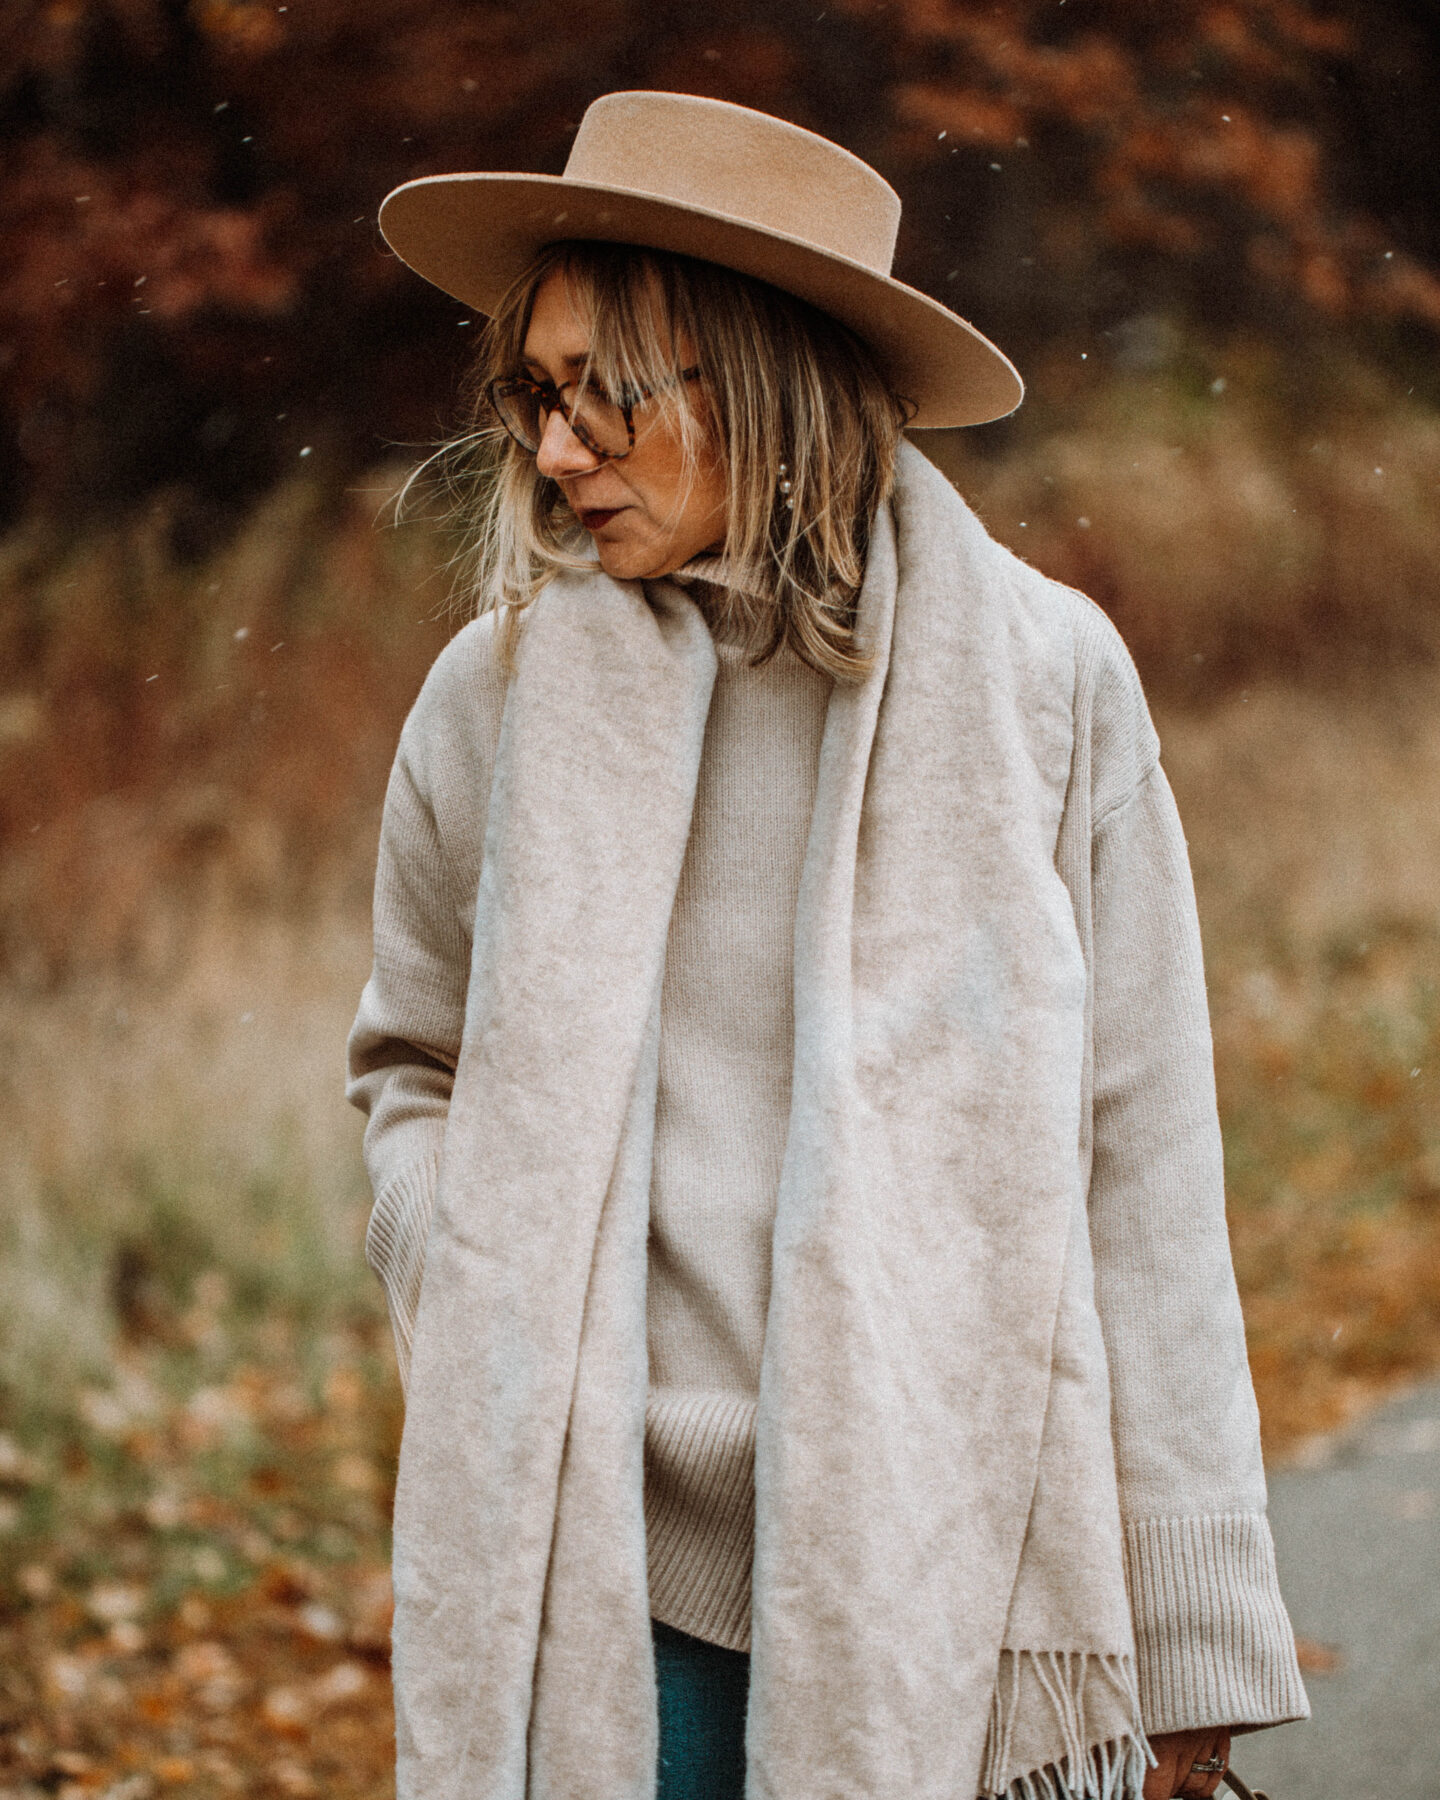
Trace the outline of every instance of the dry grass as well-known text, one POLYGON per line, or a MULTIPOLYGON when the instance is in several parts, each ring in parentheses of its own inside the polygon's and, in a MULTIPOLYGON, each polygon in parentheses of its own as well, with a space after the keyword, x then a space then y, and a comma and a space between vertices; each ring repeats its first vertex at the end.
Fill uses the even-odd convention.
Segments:
POLYGON ((448 596, 433 532, 381 528, 398 477, 382 472, 361 488, 339 495, 303 478, 276 492, 224 551, 201 565, 180 564, 169 552, 166 503, 94 540, 59 545, 37 529, 0 548, 0 665, 12 671, 0 713, 0 979, 36 991, 94 973, 167 981, 189 962, 189 932, 216 900, 303 917, 343 894, 358 905, 367 882, 364 853, 401 717, 448 631, 436 619, 448 596))
MULTIPOLYGON (((340 1099, 342 1041, 367 964, 366 895, 380 793, 402 710, 442 637, 431 533, 374 531, 375 495, 337 497, 297 484, 211 565, 183 568, 164 554, 163 518, 72 548, 19 540, 0 552, 0 632, 14 680, 0 710, 0 1745, 0 1794, 143 1800, 159 1794, 378 1797, 388 1791, 383 1574, 399 1404, 381 1303, 360 1256, 366 1201, 355 1118, 340 1099)), ((1236 407, 1222 431, 1209 396, 1176 394, 1144 415, 1118 391, 1103 417, 958 473, 997 531, 1111 603, 1141 655, 1192 849, 1208 951, 1235 1246, 1269 1451, 1285 1456, 1389 1385, 1440 1366, 1440 706, 1431 570, 1440 566, 1430 418, 1364 413, 1321 454, 1269 441, 1263 415, 1236 407)))
POLYGON ((384 1524, 392 1495, 395 1414, 368 1333, 332 1330, 309 1346, 279 1315, 238 1354, 217 1355, 214 1339, 230 1335, 224 1286, 214 1274, 199 1282, 169 1354, 128 1352, 112 1365, 110 1381, 79 1393, 75 1420, 28 1454, 0 1437, 0 1479, 12 1517, 0 1627, 0 1788, 8 1794, 143 1800, 161 1790, 208 1796, 253 1793, 377 1800, 394 1790, 388 1683, 389 1588, 384 1524))
POLYGON ((1187 827, 1205 931, 1234 1247, 1268 1449, 1283 1457, 1396 1383, 1440 1367, 1440 682, 1429 676, 1359 698, 1269 685, 1237 693, 1208 716, 1160 715, 1166 760, 1187 827))
POLYGON ((0 1394, 8 1426, 22 1426, 31 1409, 50 1414, 85 1382, 101 1378, 125 1340, 166 1339, 195 1279, 208 1272, 222 1273, 243 1313, 262 1314, 268 1306, 321 1326, 329 1313, 375 1312, 370 1280, 359 1259, 367 1198, 357 1155, 361 1121, 343 1101, 343 1044, 369 955, 364 919, 344 910, 309 923, 223 914, 194 926, 191 961, 168 986, 95 977, 57 994, 11 995, 0 1029, 0 1201, 5 1255, 0 1267, 0 1394))
POLYGON ((366 1199, 358 1155, 359 1121, 341 1097, 341 1047, 369 951, 363 920, 347 909, 306 924, 227 912, 193 928, 192 956, 169 987, 94 977, 55 993, 12 997, 0 1037, 6 1079, 0 1113, 0 1216, 3 1222, 0 1473, 0 1792, 143 1799, 162 1790, 212 1797, 246 1792, 375 1800, 393 1790, 388 1712, 388 1523, 400 1405, 382 1303, 361 1259, 366 1199))
POLYGON ((1323 396, 1275 391, 1282 374, 1259 356, 1249 363, 1237 354, 1218 386, 1138 376, 1109 382, 1089 402, 1072 406, 1048 429, 1042 418, 1008 454, 983 458, 966 433, 936 439, 938 459, 999 537, 1046 571, 1090 594, 1105 607, 1125 634, 1153 697, 1184 705, 1213 702, 1244 682, 1268 679, 1342 682, 1393 675, 1440 655, 1440 604, 1435 575, 1440 537, 1440 416, 1347 366, 1329 373, 1323 396))
POLYGON ((374 822, 400 716, 445 630, 434 626, 433 545, 374 530, 374 496, 333 497, 303 483, 278 496, 222 558, 187 569, 165 555, 163 517, 72 549, 20 540, 0 565, 9 666, 23 676, 0 702, 0 980, 0 1793, 143 1800, 154 1794, 377 1797, 393 1791, 386 1663, 388 1514, 400 1414, 382 1302, 361 1258, 366 1199, 355 1116, 341 1098, 343 1041, 369 955, 365 901, 374 822))

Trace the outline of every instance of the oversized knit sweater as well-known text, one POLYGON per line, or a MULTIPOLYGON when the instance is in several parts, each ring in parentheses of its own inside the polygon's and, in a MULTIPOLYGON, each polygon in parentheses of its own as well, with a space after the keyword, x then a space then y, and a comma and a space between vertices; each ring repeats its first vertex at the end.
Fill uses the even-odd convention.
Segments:
POLYGON ((691 832, 669 932, 662 998, 647 1300, 651 1384, 646 1426, 646 1527, 652 1613, 670 1625, 731 1648, 748 1649, 754 1518, 754 1424, 770 1277, 771 1234, 789 1117, 793 1042, 793 945, 795 912, 831 682, 786 651, 757 669, 735 645, 717 642, 719 665, 707 722, 691 832))

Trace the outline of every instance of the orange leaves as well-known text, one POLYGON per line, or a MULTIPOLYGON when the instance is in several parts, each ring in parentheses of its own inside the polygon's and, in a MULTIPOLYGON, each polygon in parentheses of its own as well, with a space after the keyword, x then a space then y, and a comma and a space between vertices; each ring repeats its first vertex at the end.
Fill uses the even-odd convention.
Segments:
MULTIPOLYGON (((1310 234, 1320 200, 1320 160, 1318 146, 1310 134, 1292 127, 1277 128, 1232 104, 1234 110, 1224 114, 1209 106, 1192 105, 1180 118, 1138 117, 1128 130, 1117 131, 1095 171, 1095 189, 1103 199, 1105 229, 1119 243, 1145 247, 1172 257, 1190 257, 1217 244, 1220 231, 1213 219, 1187 199, 1199 193, 1239 200, 1280 230, 1269 241, 1284 244, 1284 227, 1310 234)), ((1320 311, 1338 311, 1331 290, 1302 283, 1302 291, 1320 311)), ((1263 276, 1270 273, 1262 254, 1250 266, 1263 276)))
MULTIPOLYGON (((960 143, 1008 149, 1025 129, 1027 115, 1012 99, 968 89, 952 89, 924 83, 903 85, 896 93, 896 113, 902 123, 924 128, 932 140, 938 131, 960 143)), ((927 155, 931 147, 927 140, 923 149, 927 155)))
POLYGON ((1343 12, 1293 0, 1082 0, 838 0, 807 15, 746 0, 720 17, 704 0, 679 0, 659 30, 645 0, 535 0, 509 7, 456 0, 198 0, 47 0, 0 45, 0 91, 24 100, 0 189, 0 450, 53 505, 93 493, 96 463, 137 493, 208 479, 226 501, 269 484, 294 452, 273 428, 310 402, 355 464, 378 442, 429 438, 454 395, 454 310, 419 286, 376 240, 375 205, 402 179, 454 167, 558 169, 587 100, 615 85, 674 86, 776 111, 876 157, 905 190, 907 275, 965 309, 980 298, 1022 361, 1076 319, 1165 310, 1202 315, 1223 287, 1227 317, 1268 326, 1277 292, 1294 314, 1440 321, 1421 230, 1380 270, 1362 238, 1384 233, 1366 205, 1399 219, 1428 217, 1419 164, 1392 209, 1394 153, 1378 148, 1354 100, 1369 47, 1343 12), (141 370, 154 405, 137 419, 132 370, 141 370))
POLYGON ((1204 246, 1205 234, 1201 223, 1192 216, 1156 202, 1145 191, 1133 168, 1127 168, 1118 156, 1105 169, 1100 185, 1105 196, 1101 217, 1106 233, 1116 245, 1154 251, 1172 258, 1191 257, 1204 246))
POLYGON ((109 289, 106 305, 113 310, 140 310, 174 322, 207 305, 271 314, 284 310, 294 299, 298 272, 280 262, 268 241, 279 216, 276 205, 248 209, 187 204, 161 186, 116 179, 103 168, 59 155, 52 144, 38 144, 4 185, 0 229, 27 253, 9 264, 0 289, 0 306, 20 320, 32 321, 53 315, 55 309, 109 289))
POLYGON ((765 110, 784 110, 787 93, 793 90, 796 62, 795 50, 780 33, 752 29, 741 32, 718 32, 689 40, 659 61, 646 85, 719 98, 765 110))
POLYGON ((188 1785, 196 1779, 197 1771, 194 1761, 188 1757, 171 1755, 158 1758, 153 1767, 153 1773, 157 1781, 168 1787, 188 1785))
POLYGON ((14 60, 62 77, 71 76, 81 68, 97 36, 113 34, 111 41, 142 57, 156 54, 165 40, 166 27, 159 0, 47 0, 35 9, 30 30, 18 25, 6 49, 14 60))
MULTIPOLYGON (((18 416, 64 397, 75 409, 93 404, 105 370, 107 333, 150 318, 172 329, 199 315, 218 312, 269 319, 282 317, 296 299, 302 270, 281 258, 272 244, 284 207, 274 200, 249 209, 195 204, 166 189, 160 170, 149 170, 139 179, 61 153, 56 143, 42 138, 15 154, 0 188, 0 337, 9 351, 0 364, 0 395, 18 416)), ((59 452, 38 439, 31 454, 38 464, 59 452)))
MULTIPOLYGON (((1266 1436, 1273 1447, 1334 1427, 1388 1384, 1434 1366, 1440 1345, 1440 1160, 1430 1079, 1440 1048, 1440 1021, 1435 1008, 1440 939, 1430 928, 1372 918, 1359 945, 1344 940, 1304 950, 1296 939, 1282 968, 1223 978, 1212 987, 1218 1084, 1226 1136, 1232 1234, 1266 1436)), ((1328 766, 1339 719, 1316 712, 1324 731, 1308 744, 1291 705, 1283 723, 1248 708, 1247 728, 1286 746, 1288 810, 1306 816, 1300 768, 1328 766)), ((1342 727, 1351 754, 1365 756, 1365 774, 1339 803, 1391 818, 1396 796, 1378 776, 1371 727, 1355 731, 1358 711, 1342 727)), ((1365 868, 1365 851, 1351 827, 1345 853, 1358 870, 1365 868)), ((1273 906, 1298 908, 1294 896, 1272 874, 1273 906)))
POLYGON ((355 1704, 370 1696, 374 1687, 374 1677, 360 1664, 353 1661, 338 1662, 310 1681, 274 1687, 267 1691, 261 1705, 262 1718, 272 1731, 284 1736, 303 1737, 317 1718, 330 1710, 355 1704))
POLYGON ((1154 180, 1180 187, 1228 190, 1245 199, 1255 210, 1279 222, 1300 223, 1313 213, 1319 196, 1319 148, 1311 135, 1294 127, 1278 128, 1237 107, 1223 113, 1208 105, 1191 107, 1180 119, 1143 119, 1119 139, 1097 178, 1102 189, 1123 176, 1139 181, 1154 180))
POLYGON ((1085 128, 1103 127, 1123 118, 1140 102, 1142 70, 1139 60, 1123 42, 1088 33, 1064 48, 1046 43, 1035 47, 1008 42, 992 29, 975 33, 972 42, 994 72, 1029 95, 1033 107, 1068 124, 1085 128))
POLYGON ((261 56, 277 48, 285 39, 284 24, 274 4, 260 4, 255 0, 192 0, 190 14, 201 33, 222 49, 246 56, 261 56))
MULTIPOLYGON (((964 0, 898 0, 892 146, 896 157, 938 170, 954 150, 1026 150, 1024 186, 976 185, 973 162, 947 185, 949 207, 1011 214, 996 242, 1029 232, 1044 266, 1074 277, 1087 270, 1096 298, 1128 289, 1136 309, 1190 304, 1201 314, 1223 283, 1227 315, 1263 319, 1277 289, 1294 315, 1406 317, 1435 325, 1440 294, 1422 260, 1404 257, 1379 224, 1342 196, 1341 157, 1349 156, 1342 187, 1352 193, 1372 146, 1355 140, 1355 117, 1334 72, 1359 65, 1366 51, 1350 22, 1287 0, 1184 0, 1160 9, 1111 0, 1060 10, 1046 0, 1002 0, 982 8, 964 0)), ((975 273, 980 290, 1008 298, 1014 274, 985 265, 975 273)))
MULTIPOLYGON (((1136 56, 1118 39, 1089 31, 1062 45, 1030 39, 1024 21, 954 8, 944 22, 943 37, 956 62, 947 81, 900 85, 897 91, 900 117, 922 113, 942 124, 946 107, 961 108, 959 129, 964 133, 964 109, 972 108, 995 144, 1009 142, 1029 124, 1047 118, 1088 129, 1125 117, 1137 104, 1142 90, 1136 56)), ((916 36, 929 35, 923 25, 916 36)))
POLYGON ((198 1708, 208 1714, 222 1714, 233 1710, 245 1696, 250 1685, 234 1655, 224 1644, 213 1640, 202 1641, 182 1645, 172 1658, 170 1672, 173 1681, 198 1708))
POLYGON ((1419 318, 1440 332, 1440 278, 1415 260, 1396 254, 1393 263, 1389 264, 1383 277, 1368 284, 1367 291, 1373 311, 1383 316, 1419 318))
POLYGON ((1347 311, 1353 290, 1340 259, 1328 247, 1301 248, 1294 260, 1295 273, 1299 290, 1306 300, 1316 311, 1338 316, 1347 311))
POLYGON ((1248 265, 1271 285, 1299 291, 1315 311, 1334 317, 1406 318, 1421 321, 1440 331, 1440 276, 1402 252, 1382 250, 1382 236, 1363 221, 1350 221, 1333 233, 1317 238, 1308 234, 1287 238, 1275 232, 1257 232, 1245 245, 1248 265))
POLYGON ((1291 0, 1240 0, 1236 3, 1214 4, 1200 9, 1197 24, 1198 36, 1239 65, 1254 73, 1272 74, 1282 67, 1284 55, 1297 53, 1339 58, 1354 48, 1354 31, 1342 18, 1317 16, 1312 10, 1291 0))
MULTIPOLYGON (((0 1566, 0 1663, 25 1729, 0 1735, 0 1791, 41 1785, 70 1799, 154 1800, 165 1791, 379 1800, 393 1791, 393 1749, 387 1673, 391 1592, 386 1557, 384 1496, 339 1480, 346 1457, 375 1470, 394 1453, 383 1388, 391 1370, 339 1325, 323 1341, 301 1343, 271 1319, 265 1351, 246 1362, 212 1343, 208 1354, 226 1359, 198 1389, 185 1352, 159 1343, 133 1355, 128 1393, 71 1426, 96 1452, 64 1482, 54 1480, 59 1458, 9 1441, 8 1466, 41 1484, 49 1500, 43 1536, 33 1528, 0 1566), (295 1367, 303 1357, 317 1376, 298 1419, 295 1367), (139 1497, 163 1483, 185 1498, 154 1512, 139 1497), (276 1549, 286 1503, 299 1524, 296 1548, 276 1549), (127 1422, 137 1405, 153 1423, 141 1448, 127 1422), (197 1415, 222 1435, 198 1447, 188 1437, 197 1415), (225 1443, 241 1417, 255 1442, 225 1443), (242 1479, 248 1458, 268 1477, 257 1485, 242 1479)), ((233 1335, 237 1322, 227 1307, 222 1322, 233 1335)))

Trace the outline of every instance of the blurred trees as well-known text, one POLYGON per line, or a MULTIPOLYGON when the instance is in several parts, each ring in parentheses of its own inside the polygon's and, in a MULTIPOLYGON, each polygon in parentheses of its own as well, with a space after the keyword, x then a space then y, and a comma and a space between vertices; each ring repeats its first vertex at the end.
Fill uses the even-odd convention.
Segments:
POLYGON ((1094 327, 1157 303, 1221 326, 1247 321, 1293 329, 1306 311, 1328 317, 1440 322, 1440 288, 1429 265, 1437 252, 1434 96, 1440 53, 1419 22, 1432 8, 1371 5, 1334 10, 1276 0, 1178 0, 1161 7, 1120 0, 1014 0, 986 5, 900 0, 894 76, 888 88, 893 154, 912 161, 911 182, 924 197, 931 283, 954 279, 996 314, 1019 314, 1020 335, 1031 338, 1076 318, 1094 327), (953 276, 942 269, 934 213, 943 199, 964 243, 980 246, 953 276), (941 181, 943 133, 973 153, 959 180, 941 181), (975 169, 975 152, 988 155, 989 189, 975 169), (1415 155, 1428 136, 1430 158, 1415 155))
POLYGON ((11 514, 30 503, 77 518, 123 506, 162 483, 190 496, 176 529, 202 543, 253 495, 311 450, 343 469, 374 457, 382 442, 430 440, 440 428, 469 333, 466 310, 429 291, 386 252, 373 224, 380 197, 408 176, 461 167, 560 169, 584 105, 609 88, 646 85, 709 93, 774 111, 835 137, 880 166, 906 198, 898 272, 972 316, 1024 361, 1057 338, 1132 347, 1157 317, 1302 337, 1316 321, 1341 321, 1403 347, 1440 327, 1440 61, 1431 6, 1418 0, 1360 0, 1341 8, 1267 0, 611 0, 11 0, 0 22, 0 482, 11 514))

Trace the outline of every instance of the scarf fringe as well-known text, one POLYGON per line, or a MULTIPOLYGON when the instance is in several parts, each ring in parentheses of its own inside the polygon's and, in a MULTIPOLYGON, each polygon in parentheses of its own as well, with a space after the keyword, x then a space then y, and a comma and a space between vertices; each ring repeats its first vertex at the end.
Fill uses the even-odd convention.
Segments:
POLYGON ((979 1790, 985 1800, 1141 1800, 1145 1772, 1155 1761, 1143 1729, 1132 1658, 1082 1652, 1004 1651, 995 1688, 979 1790), (1007 1779, 1026 1670, 1052 1707, 1066 1750, 1057 1762, 1026 1771, 1007 1779), (1129 1715, 1129 1730, 1095 1743, 1087 1726, 1085 1696, 1087 1681, 1098 1673, 1116 1690, 1129 1715))

